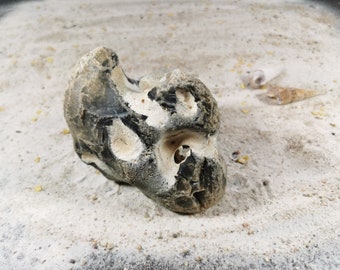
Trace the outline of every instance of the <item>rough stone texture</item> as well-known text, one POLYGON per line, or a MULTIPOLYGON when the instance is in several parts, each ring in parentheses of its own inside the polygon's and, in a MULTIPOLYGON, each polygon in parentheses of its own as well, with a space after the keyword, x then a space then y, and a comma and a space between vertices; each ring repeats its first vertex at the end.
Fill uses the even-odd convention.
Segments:
POLYGON ((66 119, 73 137, 75 151, 84 162, 95 167, 109 179, 136 186, 147 196, 173 211, 183 213, 196 213, 213 205, 220 200, 224 193, 226 181, 226 171, 224 163, 217 150, 216 138, 220 123, 217 103, 205 85, 199 80, 176 70, 162 75, 152 75, 136 80, 128 78, 120 66, 118 56, 110 48, 98 47, 80 59, 74 70, 65 97, 64 110, 66 119))

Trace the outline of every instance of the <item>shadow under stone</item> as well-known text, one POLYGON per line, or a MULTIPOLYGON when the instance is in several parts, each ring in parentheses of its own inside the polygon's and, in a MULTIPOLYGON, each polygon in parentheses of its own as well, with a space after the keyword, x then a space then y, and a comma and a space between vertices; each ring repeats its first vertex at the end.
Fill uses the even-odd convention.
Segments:
POLYGON ((15 6, 22 2, 40 1, 38 0, 0 0, 0 19, 6 14, 16 8, 15 7, 15 6))
POLYGON ((340 1, 338 0, 310 0, 311 2, 316 3, 322 5, 324 5, 332 9, 333 10, 335 10, 340 11, 340 1))

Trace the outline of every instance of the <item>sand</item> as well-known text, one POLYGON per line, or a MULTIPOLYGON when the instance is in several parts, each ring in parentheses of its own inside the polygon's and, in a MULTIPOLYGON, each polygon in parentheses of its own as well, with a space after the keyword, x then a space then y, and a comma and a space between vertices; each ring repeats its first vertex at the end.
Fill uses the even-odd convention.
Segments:
POLYGON ((1 8, 0 27, 0 141, 0 269, 340 269, 340 60, 340 13, 314 1, 154 1, 66 1, 48 0, 21 3, 12 7, 1 8), (228 179, 226 195, 219 204, 198 215, 183 216, 171 212, 155 204, 135 188, 118 185, 106 179, 93 168, 82 163, 75 154, 63 115, 63 99, 71 69, 81 56, 96 47, 104 45, 118 52, 126 73, 134 79, 155 71, 177 68, 197 76, 211 89, 219 104, 222 122, 219 140, 220 148, 228 167, 228 179), (323 95, 282 106, 271 104, 265 96, 266 90, 244 89, 239 76, 247 70, 263 66, 284 68, 285 72, 274 81, 277 85, 325 91, 323 95), (235 163, 229 157, 236 150, 250 158, 246 164, 235 163))

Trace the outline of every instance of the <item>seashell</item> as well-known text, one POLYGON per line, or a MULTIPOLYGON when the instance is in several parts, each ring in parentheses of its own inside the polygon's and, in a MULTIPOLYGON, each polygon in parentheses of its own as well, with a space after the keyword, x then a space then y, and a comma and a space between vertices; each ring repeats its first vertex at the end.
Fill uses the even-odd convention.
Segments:
POLYGON ((182 72, 178 69, 167 73, 150 75, 134 80, 126 76, 119 63, 118 55, 111 50, 100 46, 81 58, 72 74, 64 101, 64 115, 73 138, 74 149, 83 162, 96 168, 107 178, 118 183, 126 183, 136 187, 154 201, 175 212, 184 213, 197 213, 217 203, 225 193, 226 177, 225 163, 218 151, 217 140, 220 123, 217 103, 206 86, 199 80, 182 72))
POLYGON ((241 77, 242 81, 245 86, 250 87, 254 89, 256 89, 260 88, 278 76, 283 70, 283 68, 279 67, 277 68, 263 68, 250 71, 249 71, 241 77))
POLYGON ((312 97, 322 94, 324 94, 324 92, 313 90, 308 90, 296 88, 287 87, 283 87, 274 85, 270 85, 266 95, 270 98, 275 99, 276 103, 280 105, 284 105, 290 103, 303 100, 312 97))

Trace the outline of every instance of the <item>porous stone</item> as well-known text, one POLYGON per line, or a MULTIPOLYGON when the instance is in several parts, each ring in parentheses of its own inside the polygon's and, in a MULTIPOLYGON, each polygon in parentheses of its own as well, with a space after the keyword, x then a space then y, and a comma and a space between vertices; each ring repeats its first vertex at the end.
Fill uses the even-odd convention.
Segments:
POLYGON ((126 76, 120 65, 117 54, 105 47, 99 47, 82 57, 73 71, 65 97, 64 106, 64 114, 73 138, 75 151, 84 162, 95 167, 106 177, 119 183, 125 183, 137 187, 148 197, 177 213, 195 213, 200 212, 218 202, 225 192, 226 178, 225 164, 217 149, 217 136, 220 124, 217 103, 206 86, 199 80, 176 69, 166 74, 153 74, 134 80, 126 76))

